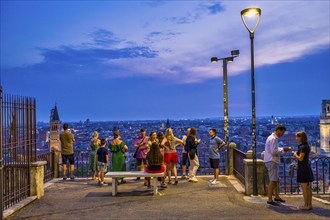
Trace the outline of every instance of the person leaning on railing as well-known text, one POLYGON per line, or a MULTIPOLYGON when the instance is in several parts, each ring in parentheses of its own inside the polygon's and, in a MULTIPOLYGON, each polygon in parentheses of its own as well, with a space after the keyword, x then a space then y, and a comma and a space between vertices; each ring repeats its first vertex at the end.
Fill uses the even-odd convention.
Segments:
POLYGON ((303 195, 305 204, 304 205, 299 207, 300 209, 305 210, 311 210, 312 208, 312 195, 311 184, 314 180, 314 178, 311 166, 309 162, 310 147, 308 143, 308 139, 306 134, 304 131, 300 131, 296 133, 296 139, 300 144, 297 152, 293 152, 293 156, 298 160, 297 175, 297 180, 301 185, 303 191, 303 195))

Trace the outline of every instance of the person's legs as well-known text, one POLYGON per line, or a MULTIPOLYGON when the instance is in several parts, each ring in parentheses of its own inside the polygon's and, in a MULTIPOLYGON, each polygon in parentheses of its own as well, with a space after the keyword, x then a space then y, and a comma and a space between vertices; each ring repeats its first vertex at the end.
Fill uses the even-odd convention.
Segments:
POLYGON ((104 180, 104 172, 101 172, 101 181, 103 184, 104 180))
POLYGON ((308 205, 307 203, 308 207, 310 207, 311 209, 312 205, 312 194, 311 183, 307 183, 307 199, 308 205))
POLYGON ((196 153, 194 160, 193 159, 194 164, 193 171, 193 175, 195 178, 198 169, 199 167, 199 159, 196 153))
POLYGON ((167 168, 166 169, 167 171, 168 183, 171 183, 171 163, 166 163, 167 168))
POLYGON ((71 164, 70 167, 70 177, 73 177, 74 175, 74 164, 71 164))
POLYGON ((308 207, 308 202, 309 204, 308 199, 307 184, 308 183, 301 183, 301 187, 303 192, 304 203, 304 207, 308 207))
POLYGON ((275 199, 280 199, 279 194, 279 182, 278 181, 274 181, 273 184, 273 189, 275 193, 275 199))
POLYGON ((63 164, 63 178, 66 178, 67 166, 66 164, 63 164))
POLYGON ((173 171, 175 178, 176 183, 178 180, 177 176, 177 172, 176 163, 172 162, 171 163, 171 167, 173 171))
POLYGON ((273 181, 269 181, 268 188, 268 202, 270 202, 274 200, 272 198, 273 194, 273 184, 274 182, 273 181))
POLYGON ((214 177, 216 181, 218 181, 219 173, 219 168, 215 168, 214 171, 214 177))

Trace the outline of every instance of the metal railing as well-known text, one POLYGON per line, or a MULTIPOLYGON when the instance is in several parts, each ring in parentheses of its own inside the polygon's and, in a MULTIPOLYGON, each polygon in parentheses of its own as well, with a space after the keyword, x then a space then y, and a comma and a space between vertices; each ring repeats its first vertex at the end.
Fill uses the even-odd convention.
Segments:
POLYGON ((54 175, 54 152, 50 152, 48 153, 37 155, 37 161, 45 161, 48 163, 44 165, 44 182, 47 182, 53 179, 54 175))
POLYGON ((10 207, 22 200, 26 198, 30 195, 30 166, 31 162, 36 161, 36 102, 34 98, 31 98, 4 94, 0 90, 1 102, 0 111, 1 129, 0 134, 1 138, 0 143, 1 144, 0 159, 2 163, 1 178, 1 190, 0 194, 2 203, 0 207, 1 211, 10 207))
MULTIPOLYGON (((322 157, 311 158, 310 161, 314 177, 314 180, 312 184, 312 190, 313 194, 330 194, 330 157, 324 157, 320 156, 322 157)), ((297 172, 295 169, 293 177, 291 177, 289 172, 290 168, 290 164, 295 161, 297 163, 297 159, 291 156, 289 157, 283 156, 281 157, 280 172, 280 192, 286 194, 300 194, 301 192, 300 186, 297 180, 297 172)))
MULTIPOLYGON (((89 159, 90 151, 82 150, 74 151, 75 165, 74 175, 77 177, 88 177, 91 175, 91 171, 89 168, 89 159)), ((210 168, 208 153, 208 149, 204 148, 200 148, 198 151, 200 166, 197 172, 198 175, 206 175, 213 174, 213 170, 214 169, 210 168)), ((136 159, 132 158, 133 157, 128 156, 127 160, 127 166, 126 166, 128 171, 133 171, 137 169, 136 159)), ((220 151, 220 163, 219 168, 220 174, 225 174, 225 157, 223 148, 220 151)), ((181 165, 182 157, 182 151, 183 149, 179 147, 177 150, 179 161, 177 165, 178 176, 182 174, 182 169, 181 165)), ((108 170, 111 170, 112 165, 111 162, 111 154, 109 154, 109 159, 108 170)), ((187 171, 188 173, 188 166, 187 171)))
POLYGON ((244 159, 246 159, 246 154, 243 152, 235 148, 233 150, 234 155, 233 156, 234 160, 233 165, 234 163, 234 169, 233 167, 235 177, 244 185, 245 185, 245 170, 244 159))

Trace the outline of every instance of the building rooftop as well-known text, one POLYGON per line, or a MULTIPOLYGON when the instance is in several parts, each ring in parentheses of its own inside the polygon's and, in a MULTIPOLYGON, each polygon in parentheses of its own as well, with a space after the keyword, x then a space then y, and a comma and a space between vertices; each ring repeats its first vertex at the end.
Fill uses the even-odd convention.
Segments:
POLYGON ((132 179, 128 179, 127 183, 123 185, 119 185, 119 192, 117 197, 111 197, 111 179, 106 179, 110 186, 98 186, 96 181, 88 180, 85 178, 79 178, 73 181, 68 180, 64 181, 57 179, 52 181, 51 185, 46 188, 45 195, 42 199, 37 200, 9 217, 9 219, 63 219, 67 218, 74 219, 330 219, 330 205, 325 204, 317 200, 313 199, 313 205, 314 207, 312 211, 301 211, 296 209, 297 206, 302 204, 303 200, 301 195, 289 196, 283 195, 282 197, 288 201, 285 204, 275 208, 266 206, 266 197, 249 197, 239 192, 241 187, 234 177, 220 176, 220 185, 214 186, 208 186, 208 180, 212 177, 208 176, 198 176, 199 183, 190 183, 186 180, 179 181, 178 185, 169 185, 167 189, 160 191, 161 195, 157 196, 152 196, 152 190, 147 190, 142 181, 136 181, 132 179))

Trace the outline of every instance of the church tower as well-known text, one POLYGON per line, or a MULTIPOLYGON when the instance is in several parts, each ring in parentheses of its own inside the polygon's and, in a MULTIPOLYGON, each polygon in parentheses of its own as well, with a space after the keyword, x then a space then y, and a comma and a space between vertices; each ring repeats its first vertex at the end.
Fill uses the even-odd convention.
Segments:
POLYGON ((322 100, 322 112, 320 118, 320 150, 321 155, 330 156, 330 100, 322 100))
POLYGON ((49 147, 51 152, 54 148, 54 150, 61 151, 60 135, 61 129, 62 124, 59 118, 58 109, 56 103, 54 107, 51 111, 50 122, 50 143, 49 147))

